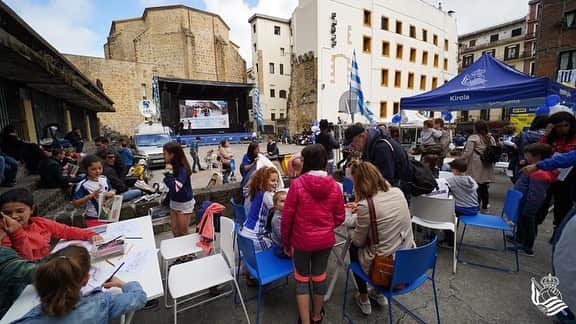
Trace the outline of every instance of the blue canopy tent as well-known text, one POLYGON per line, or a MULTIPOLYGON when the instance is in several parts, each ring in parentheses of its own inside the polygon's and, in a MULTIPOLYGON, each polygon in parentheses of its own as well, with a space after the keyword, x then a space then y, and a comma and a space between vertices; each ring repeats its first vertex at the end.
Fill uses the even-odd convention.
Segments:
POLYGON ((495 108, 528 107, 536 107, 544 103, 547 96, 554 94, 559 95, 561 99, 569 105, 575 104, 576 98, 576 93, 574 89, 565 86, 545 77, 533 78, 510 67, 487 54, 483 54, 480 58, 464 71, 445 84, 433 90, 415 96, 402 98, 400 104, 402 110, 462 111, 495 108))

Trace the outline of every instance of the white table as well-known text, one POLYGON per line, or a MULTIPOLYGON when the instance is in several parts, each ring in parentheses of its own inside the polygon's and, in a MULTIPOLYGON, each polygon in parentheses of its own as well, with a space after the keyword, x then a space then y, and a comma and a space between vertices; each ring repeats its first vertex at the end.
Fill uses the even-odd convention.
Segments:
MULTIPOLYGON (((137 268, 141 270, 128 273, 121 272, 117 275, 123 282, 135 281, 139 282, 146 293, 148 301, 163 296, 164 293, 158 259, 159 258, 156 257, 147 259, 146 263, 137 268)), ((141 239, 128 239, 128 253, 132 253, 143 250, 154 249, 156 252, 156 246, 152 226, 152 221, 150 216, 145 216, 107 225, 107 229, 112 230, 122 228, 130 228, 130 233, 137 233, 141 239)), ((20 318, 39 303, 36 293, 33 286, 29 285, 23 292, 0 321, 0 324, 12 322, 20 318)), ((134 313, 126 314, 125 322, 130 323, 134 313)), ((116 258, 108 259, 112 262, 119 262, 122 258, 121 256, 116 258)))

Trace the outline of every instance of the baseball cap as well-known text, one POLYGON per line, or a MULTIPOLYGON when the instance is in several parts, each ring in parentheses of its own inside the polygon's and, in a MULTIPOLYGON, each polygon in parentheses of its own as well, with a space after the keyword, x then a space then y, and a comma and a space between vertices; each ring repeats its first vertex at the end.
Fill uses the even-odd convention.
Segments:
POLYGON ((353 139, 353 138, 362 133, 365 131, 364 127, 363 127, 359 125, 352 125, 345 130, 344 135, 344 145, 350 145, 353 139))

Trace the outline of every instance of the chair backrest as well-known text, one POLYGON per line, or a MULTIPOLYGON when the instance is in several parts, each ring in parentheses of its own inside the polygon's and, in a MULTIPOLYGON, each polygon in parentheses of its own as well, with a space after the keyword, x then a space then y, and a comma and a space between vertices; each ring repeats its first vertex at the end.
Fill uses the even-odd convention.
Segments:
POLYGON ((220 248, 222 253, 223 253, 229 264, 231 269, 235 269, 234 241, 234 222, 230 219, 226 217, 222 217, 220 221, 221 230, 220 235, 220 248))
POLYGON ((254 244, 252 240, 241 235, 237 235, 237 240, 239 249, 241 253, 244 264, 252 268, 258 273, 258 269, 256 257, 256 253, 254 248, 254 244))
POLYGON ((344 177, 342 182, 344 194, 345 193, 349 195, 350 195, 354 194, 353 189, 353 182, 351 179, 344 177))
MULTIPOLYGON (((502 213, 502 216, 506 216, 507 220, 512 221, 515 225, 517 222, 520 210, 520 206, 523 195, 521 192, 511 189, 510 188, 507 192, 505 201, 502 213)), ((541 193, 544 194, 546 193, 541 193)))
POLYGON ((439 198, 422 196, 411 197, 410 208, 411 215, 430 222, 441 223, 456 223, 455 210, 455 204, 454 199, 439 198))
POLYGON ((408 284, 413 282, 431 269, 434 271, 436 263, 437 253, 437 244, 438 238, 436 235, 433 240, 427 244, 422 246, 410 249, 404 249, 396 251, 394 267, 390 288, 395 287, 400 284, 408 284))
POLYGON ((230 202, 233 207, 234 215, 234 222, 239 225, 241 226, 243 225, 246 218, 246 213, 243 205, 238 204, 233 200, 235 199, 231 197, 230 202))

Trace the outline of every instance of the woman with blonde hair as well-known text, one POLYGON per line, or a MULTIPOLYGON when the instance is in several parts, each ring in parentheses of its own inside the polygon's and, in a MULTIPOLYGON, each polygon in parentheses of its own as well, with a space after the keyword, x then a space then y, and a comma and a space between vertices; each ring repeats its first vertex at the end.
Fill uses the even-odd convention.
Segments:
MULTIPOLYGON (((365 273, 369 273, 369 269, 375 256, 394 256, 395 250, 415 247, 411 224, 411 218, 407 202, 401 190, 390 185, 382 176, 378 169, 369 162, 353 161, 351 171, 357 203, 350 203, 349 205, 357 215, 354 228, 348 230, 353 243, 350 247, 350 261, 359 263, 365 273), (371 219, 369 204, 373 202, 374 212, 374 223, 371 219)), ((355 278, 359 291, 357 298, 357 303, 363 313, 367 315, 371 314, 371 306, 369 296, 381 305, 385 305, 385 299, 376 292, 368 294, 366 282, 356 275, 355 278)))

